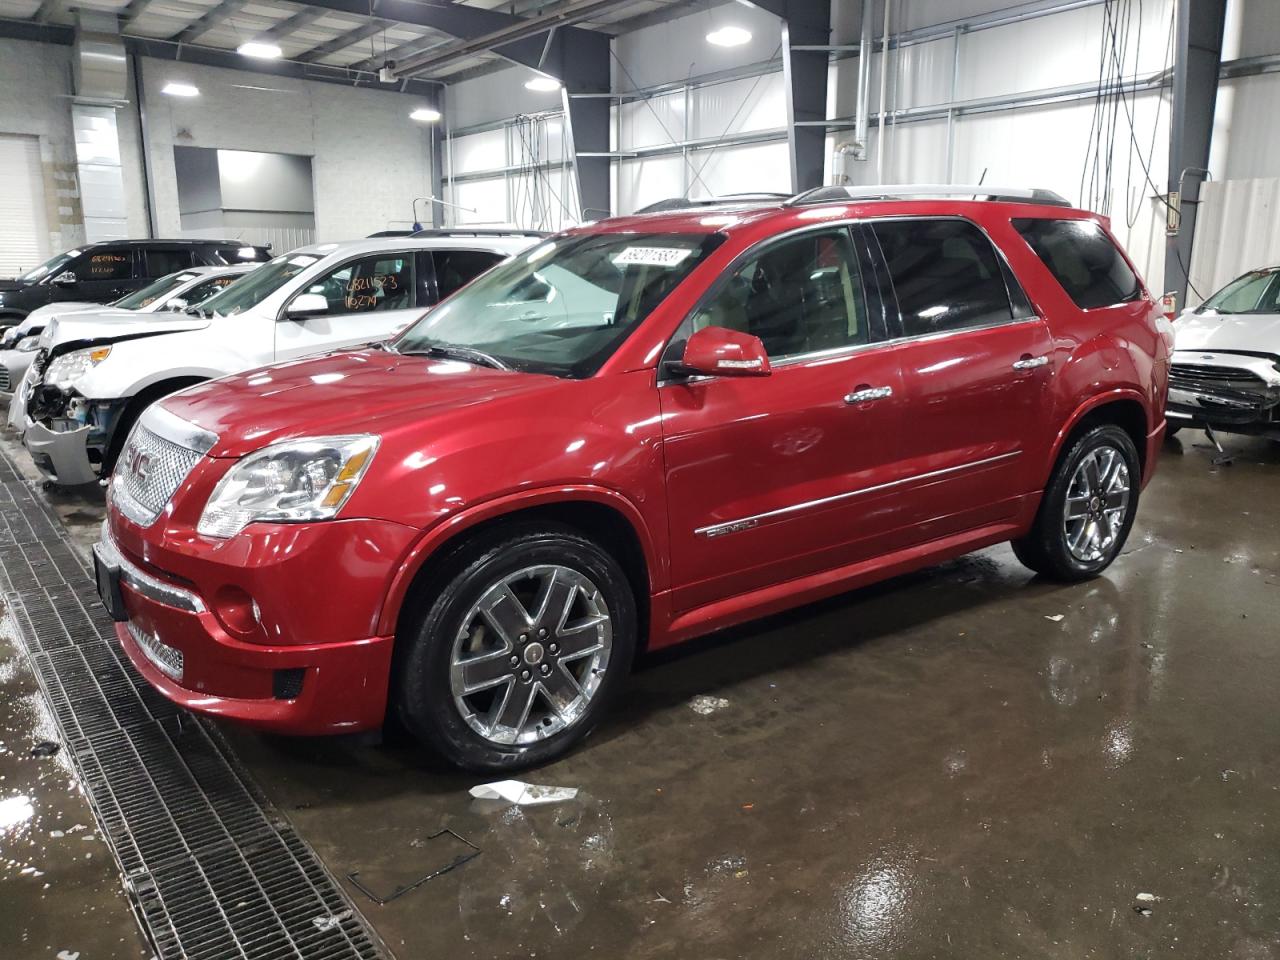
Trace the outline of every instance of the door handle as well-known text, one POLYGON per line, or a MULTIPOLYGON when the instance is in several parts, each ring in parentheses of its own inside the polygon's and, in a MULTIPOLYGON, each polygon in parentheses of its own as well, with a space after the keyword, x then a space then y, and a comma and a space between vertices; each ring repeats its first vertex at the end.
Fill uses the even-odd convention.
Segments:
POLYGON ((860 404, 893 396, 893 390, 891 386, 867 387, 860 387, 845 396, 844 401, 848 404, 860 404))
POLYGON ((1012 363, 1013 370, 1028 370, 1046 366, 1049 362, 1049 357, 1045 355, 1034 357, 1025 354, 1023 357, 1012 363))

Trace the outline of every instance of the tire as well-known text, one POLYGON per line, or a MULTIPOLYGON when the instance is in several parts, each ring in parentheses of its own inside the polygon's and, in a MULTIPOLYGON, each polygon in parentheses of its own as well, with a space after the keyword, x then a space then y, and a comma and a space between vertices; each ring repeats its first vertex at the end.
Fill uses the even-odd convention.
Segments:
POLYGON ((1043 496, 1033 527, 1027 536, 1012 542, 1016 557, 1033 572, 1071 583, 1096 577, 1112 563, 1127 539, 1137 510, 1141 472, 1137 450, 1130 436, 1118 426, 1106 424, 1094 427, 1074 441, 1061 456, 1043 496), (1068 520, 1068 508, 1074 515, 1068 520))
POLYGON ((496 530, 462 546, 420 590, 399 634, 392 702, 398 719, 416 737, 452 765, 474 772, 504 772, 540 764, 562 755, 592 731, 619 690, 630 668, 637 641, 636 601, 623 569, 604 548, 568 527, 548 522, 496 530), (540 600, 549 596, 554 599, 539 616, 540 600))
POLYGON ((1171 438, 1177 434, 1182 428, 1180 425, 1176 425, 1166 424, 1165 437, 1166 439, 1171 438))
POLYGON ((187 380, 169 381, 153 386, 130 401, 115 424, 100 470, 101 479, 107 479, 112 475, 115 465, 133 426, 150 405, 176 392, 205 381, 198 378, 187 380))

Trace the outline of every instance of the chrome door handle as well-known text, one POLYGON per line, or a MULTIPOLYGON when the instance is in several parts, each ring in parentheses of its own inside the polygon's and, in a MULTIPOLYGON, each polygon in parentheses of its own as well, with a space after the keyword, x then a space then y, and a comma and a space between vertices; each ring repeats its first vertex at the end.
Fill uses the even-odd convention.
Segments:
POLYGON ((1026 370, 1038 368, 1049 364, 1049 357, 1043 355, 1036 357, 1025 357, 1012 363, 1013 370, 1026 370))
POLYGON ((883 386, 879 387, 869 387, 856 390, 846 395, 844 401, 848 404, 859 404, 892 396, 893 390, 891 386, 883 386))

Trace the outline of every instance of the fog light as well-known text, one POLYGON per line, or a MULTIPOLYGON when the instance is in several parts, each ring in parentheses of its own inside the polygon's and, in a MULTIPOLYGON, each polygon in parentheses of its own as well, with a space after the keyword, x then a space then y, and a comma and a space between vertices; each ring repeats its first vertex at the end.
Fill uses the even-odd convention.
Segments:
POLYGON ((275 670, 273 676, 273 695, 276 700, 293 700, 301 695, 305 674, 305 668, 291 668, 275 670))
POLYGON ((213 611, 220 623, 230 632, 244 638, 261 635, 261 611, 256 601, 244 590, 236 586, 227 585, 220 588, 214 596, 213 611))

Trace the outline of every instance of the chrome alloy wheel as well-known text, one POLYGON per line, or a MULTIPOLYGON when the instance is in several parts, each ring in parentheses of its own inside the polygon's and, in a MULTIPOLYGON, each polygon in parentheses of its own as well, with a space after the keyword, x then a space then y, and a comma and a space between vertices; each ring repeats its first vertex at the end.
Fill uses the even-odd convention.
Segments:
POLYGON ((472 730, 490 742, 505 745, 536 743, 565 729, 582 717, 604 678, 612 648, 612 620, 602 593, 588 577, 569 567, 549 564, 528 567, 506 576, 488 587, 466 616, 452 647, 449 684, 458 712, 472 730))
POLYGON ((1085 563, 1094 563, 1106 557, 1121 535, 1131 496, 1129 470, 1124 456, 1117 448, 1102 445, 1088 453, 1078 465, 1068 486, 1063 525, 1068 550, 1076 560, 1085 563))

